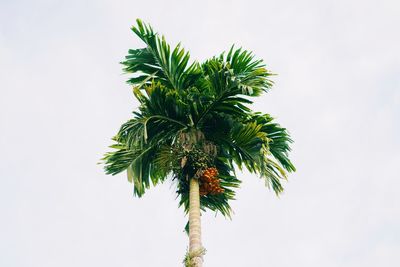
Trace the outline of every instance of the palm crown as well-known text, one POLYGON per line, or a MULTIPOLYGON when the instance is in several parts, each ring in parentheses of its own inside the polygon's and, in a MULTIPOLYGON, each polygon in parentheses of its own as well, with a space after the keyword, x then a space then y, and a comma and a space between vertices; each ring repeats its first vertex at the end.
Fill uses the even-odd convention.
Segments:
POLYGON ((229 216, 231 211, 228 201, 235 198, 234 189, 238 187, 240 182, 235 173, 235 167, 244 168, 264 178, 267 186, 272 188, 277 195, 283 191, 281 180, 286 178, 286 173, 296 170, 288 157, 291 140, 287 130, 276 123, 270 115, 252 111, 248 106, 252 103, 251 98, 262 95, 271 88, 270 72, 266 69, 262 60, 256 60, 250 52, 232 47, 228 52, 212 58, 201 64, 197 62, 189 63, 189 54, 178 44, 174 49, 148 25, 137 19, 137 26, 132 27, 133 32, 146 44, 144 48, 130 50, 123 63, 125 72, 134 74, 127 82, 132 85, 134 94, 140 104, 138 111, 133 112, 133 118, 123 124, 114 139, 113 151, 106 154, 104 160, 106 173, 115 175, 127 169, 128 180, 134 184, 134 194, 141 197, 150 186, 163 182, 169 178, 177 182, 177 191, 181 204, 188 212, 189 204, 189 180, 196 177, 200 182, 200 205, 203 210, 207 208, 229 216), (213 180, 214 186, 208 186, 213 180))

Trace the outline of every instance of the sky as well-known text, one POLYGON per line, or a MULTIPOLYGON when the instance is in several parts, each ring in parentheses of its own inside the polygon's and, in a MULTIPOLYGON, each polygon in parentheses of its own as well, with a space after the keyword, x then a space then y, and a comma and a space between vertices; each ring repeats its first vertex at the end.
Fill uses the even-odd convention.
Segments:
POLYGON ((148 191, 142 199, 134 198, 132 185, 127 182, 126 175, 107 176, 97 163, 111 143, 110 139, 138 106, 119 64, 130 48, 140 48, 144 45, 129 29, 138 17, 149 23, 173 45, 180 41, 191 53, 191 59, 201 61, 227 50, 233 43, 251 51, 266 62, 268 69, 277 74, 274 88, 267 94, 256 100, 253 109, 273 115, 280 124, 288 129, 295 141, 291 157, 297 169, 285 184, 285 193, 278 199, 260 178, 245 172, 239 174, 243 182, 232 205, 235 213, 230 221, 212 212, 202 214, 203 244, 206 249, 205 266, 352 267, 400 266, 400 203, 398 167, 400 163, 400 21, 398 1, 286 1, 48 1, 0 0, 0 229, 0 266, 14 267, 115 266, 180 266, 188 245, 187 236, 183 231, 187 218, 178 205, 173 182, 167 182, 148 191))

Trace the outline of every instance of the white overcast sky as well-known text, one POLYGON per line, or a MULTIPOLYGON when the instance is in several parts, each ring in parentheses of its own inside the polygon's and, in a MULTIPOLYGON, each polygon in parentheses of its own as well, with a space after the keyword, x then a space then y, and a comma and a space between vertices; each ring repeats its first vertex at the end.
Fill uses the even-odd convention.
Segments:
POLYGON ((143 45, 129 29, 138 17, 150 23, 173 44, 179 41, 190 51, 193 59, 203 60, 229 48, 234 43, 252 51, 276 73, 274 90, 256 101, 254 109, 271 114, 290 131, 295 142, 291 156, 298 170, 285 185, 286 191, 279 199, 255 176, 245 173, 240 175, 244 183, 232 205, 235 211, 232 222, 210 212, 203 215, 203 244, 207 250, 204 266, 350 267, 400 266, 400 197, 399 192, 400 138, 400 5, 398 1, 77 1, 34 1, 0 0, 0 267, 129 266, 180 266, 188 243, 183 229, 186 219, 175 198, 174 185, 169 182, 151 190, 141 199, 132 198, 132 188, 123 174, 114 177, 103 175, 102 166, 96 164, 111 143, 110 139, 137 106, 119 64, 129 48, 137 48, 143 45))

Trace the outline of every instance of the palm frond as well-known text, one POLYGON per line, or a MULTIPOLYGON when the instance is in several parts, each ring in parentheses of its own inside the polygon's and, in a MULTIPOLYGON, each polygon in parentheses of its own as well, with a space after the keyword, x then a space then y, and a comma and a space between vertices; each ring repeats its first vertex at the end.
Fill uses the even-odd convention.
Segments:
POLYGON ((170 144, 177 134, 183 129, 185 125, 179 122, 173 123, 169 117, 165 117, 155 115, 148 117, 142 114, 124 124, 114 139, 117 143, 111 147, 117 151, 107 153, 104 158, 106 173, 115 175, 127 169, 128 180, 134 184, 134 194, 140 197, 145 193, 145 190, 149 188, 152 182, 153 185, 163 181, 168 173, 168 170, 159 167, 159 163, 155 160, 163 145, 170 144))
MULTIPOLYGON (((272 87, 273 83, 269 78, 273 74, 264 67, 266 67, 262 60, 255 60, 254 55, 250 52, 241 48, 236 49, 232 46, 227 55, 225 59, 229 64, 229 68, 234 72, 234 76, 238 83, 238 88, 241 89, 244 94, 252 96, 259 96, 262 92, 266 92, 272 87)), ((224 59, 224 53, 220 56, 224 59)))
POLYGON ((246 98, 248 94, 240 88, 240 81, 235 78, 233 71, 229 69, 229 65, 220 58, 213 58, 202 65, 204 77, 199 83, 201 87, 201 91, 203 94, 211 96, 208 102, 203 105, 204 107, 202 111, 195 119, 195 124, 201 124, 205 117, 216 112, 222 112, 226 114, 233 114, 239 118, 244 118, 250 110, 246 105, 250 104, 253 102, 246 98))
POLYGON ((189 64, 190 55, 178 44, 173 50, 162 35, 162 38, 156 33, 153 30, 151 26, 144 23, 138 19, 137 21, 137 25, 131 28, 136 35, 143 40, 147 47, 141 49, 129 50, 125 61, 121 63, 125 65, 125 72, 138 74, 136 76, 127 81, 131 84, 136 85, 140 84, 150 76, 155 79, 156 79, 168 87, 179 90, 183 90, 191 85, 201 73, 199 66, 196 62, 189 64))
POLYGON ((265 132, 269 140, 269 150, 274 157, 287 171, 291 172, 296 170, 295 166, 292 163, 289 158, 289 153, 291 150, 290 145, 293 141, 290 136, 287 130, 279 125, 278 123, 273 122, 273 118, 268 114, 254 113, 249 121, 254 121, 261 126, 262 124, 261 131, 265 132))
POLYGON ((291 140, 285 129, 280 128, 278 124, 272 123, 272 118, 267 114, 262 115, 249 114, 250 118, 241 122, 233 115, 227 116, 220 113, 205 121, 205 131, 208 138, 219 145, 225 153, 224 157, 234 162, 241 170, 243 166, 252 173, 256 173, 265 179, 266 186, 270 187, 278 194, 284 190, 280 180, 287 178, 286 171, 294 171, 294 167, 288 158, 289 144, 291 140))

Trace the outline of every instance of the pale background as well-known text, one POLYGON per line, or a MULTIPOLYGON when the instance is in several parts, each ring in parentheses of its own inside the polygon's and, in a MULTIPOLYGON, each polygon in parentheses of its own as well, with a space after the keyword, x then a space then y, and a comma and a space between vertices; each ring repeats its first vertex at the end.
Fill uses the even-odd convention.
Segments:
POLYGON ((400 266, 400 177, 398 169, 400 164, 400 5, 398 1, 106 1, 1 1, 0 8, 0 244, 0 266, 38 267, 89 266, 103 267, 144 266, 180 266, 187 246, 187 238, 183 231, 186 219, 175 198, 174 185, 168 182, 151 190, 141 199, 132 198, 132 188, 124 174, 114 177, 103 175, 102 166, 96 164, 109 145, 120 124, 127 120, 137 106, 119 64, 129 48, 137 48, 143 45, 129 30, 137 16, 150 23, 172 43, 180 41, 191 51, 192 58, 202 60, 226 50, 233 43, 253 51, 259 58, 263 58, 271 70, 279 75, 275 77, 276 85, 270 93, 257 100, 253 108, 271 114, 290 131, 295 141, 291 156, 298 170, 285 185, 287 192, 279 199, 264 186, 262 180, 247 173, 241 174, 244 183, 232 205, 235 211, 232 222, 210 212, 202 215, 204 244, 207 249, 204 266, 351 267, 400 266))

